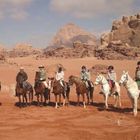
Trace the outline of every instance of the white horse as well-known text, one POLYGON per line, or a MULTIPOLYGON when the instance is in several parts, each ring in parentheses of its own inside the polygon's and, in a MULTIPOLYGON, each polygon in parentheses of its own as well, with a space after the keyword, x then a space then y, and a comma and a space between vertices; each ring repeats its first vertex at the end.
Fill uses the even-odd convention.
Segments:
MULTIPOLYGON (((96 85, 100 84, 101 86, 101 90, 104 96, 105 106, 107 110, 108 107, 108 99, 109 95, 111 95, 110 91, 110 87, 108 82, 105 77, 101 74, 98 74, 97 76, 94 84, 96 85)), ((121 107, 120 92, 120 87, 118 83, 116 81, 115 83, 115 91, 111 94, 114 95, 115 99, 115 105, 113 106, 117 107, 118 103, 119 100, 119 107, 121 107)))
POLYGON ((138 115, 137 114, 137 104, 140 91, 138 90, 138 86, 136 82, 129 76, 128 72, 123 71, 123 74, 122 75, 119 83, 121 84, 125 84, 124 85, 127 90, 127 92, 132 104, 134 116, 138 115))

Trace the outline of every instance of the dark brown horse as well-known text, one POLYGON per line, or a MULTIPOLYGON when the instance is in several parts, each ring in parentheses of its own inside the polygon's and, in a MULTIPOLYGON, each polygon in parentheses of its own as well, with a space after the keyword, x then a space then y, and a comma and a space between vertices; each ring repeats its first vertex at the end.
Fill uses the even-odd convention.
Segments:
POLYGON ((70 76, 69 79, 70 86, 71 85, 74 83, 76 86, 77 101, 77 102, 79 106, 80 94, 83 98, 83 104, 85 109, 86 107, 85 95, 87 95, 87 101, 89 104, 89 99, 90 99, 92 103, 93 101, 93 95, 94 87, 89 84, 90 85, 87 89, 85 82, 84 82, 79 78, 75 76, 70 76))
POLYGON ((66 99, 67 99, 67 103, 69 106, 69 99, 70 87, 68 83, 69 82, 64 82, 65 87, 63 87, 60 83, 60 81, 58 81, 53 78, 52 79, 52 87, 53 91, 52 92, 54 93, 55 97, 55 108, 58 108, 58 103, 57 99, 59 95, 59 104, 61 107, 61 96, 63 96, 63 105, 64 107, 66 103, 66 99))
POLYGON ((35 94, 37 97, 37 102, 39 106, 42 106, 43 104, 44 101, 45 106, 48 99, 50 103, 50 89, 46 88, 44 84, 44 83, 37 81, 39 82, 35 82, 34 91, 35 89, 35 94))
POLYGON ((16 89, 15 92, 16 90, 16 95, 19 99, 19 105, 21 108, 23 104, 24 106, 24 102, 25 103, 27 107, 28 102, 30 106, 33 100, 33 89, 32 85, 28 82, 26 82, 26 87, 21 86, 21 83, 17 83, 16 85, 16 89))

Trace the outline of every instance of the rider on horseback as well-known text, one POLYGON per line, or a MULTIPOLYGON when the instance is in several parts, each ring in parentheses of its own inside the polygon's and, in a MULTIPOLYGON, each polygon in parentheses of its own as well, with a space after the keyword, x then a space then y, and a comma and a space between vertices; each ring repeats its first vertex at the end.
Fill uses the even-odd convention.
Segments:
MULTIPOLYGON (((26 81, 28 78, 27 73, 25 72, 23 67, 20 67, 20 70, 17 75, 16 78, 17 86, 19 83, 20 88, 24 88, 25 89, 27 85, 26 81)), ((15 92, 15 96, 17 96, 17 92, 15 92)))
POLYGON ((110 91, 112 95, 113 92, 115 87, 116 77, 116 71, 115 73, 114 68, 111 64, 108 68, 107 79, 110 86, 110 91))
POLYGON ((89 70, 87 70, 86 66, 82 66, 81 69, 81 79, 84 83, 85 82, 87 88, 89 88, 90 84, 90 75, 89 70))
POLYGON ((135 74, 135 79, 137 83, 139 89, 140 91, 140 60, 139 62, 138 60, 136 69, 135 74))
POLYGON ((57 72, 56 73, 55 77, 57 81, 59 81, 61 85, 64 89, 65 92, 66 90, 66 86, 64 80, 64 72, 62 68, 63 67, 59 67, 57 72))
POLYGON ((42 65, 41 65, 37 68, 39 68, 39 72, 38 70, 39 74, 37 78, 36 80, 35 78, 36 82, 40 82, 44 84, 47 89, 48 87, 48 85, 46 81, 46 71, 44 66, 42 65))
POLYGON ((21 67, 20 70, 17 75, 16 78, 17 83, 19 83, 21 88, 25 88, 26 86, 26 81, 28 78, 27 73, 25 72, 23 67, 21 67))

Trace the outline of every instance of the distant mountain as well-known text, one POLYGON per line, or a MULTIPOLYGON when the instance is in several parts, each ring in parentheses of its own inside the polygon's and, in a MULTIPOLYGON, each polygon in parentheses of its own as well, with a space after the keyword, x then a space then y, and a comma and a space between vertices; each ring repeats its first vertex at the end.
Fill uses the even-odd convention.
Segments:
POLYGON ((90 33, 82 29, 76 25, 72 23, 68 23, 70 24, 67 24, 60 29, 56 34, 52 40, 49 45, 49 47, 57 48, 58 47, 72 47, 74 42, 77 41, 81 41, 79 42, 87 44, 89 45, 96 46, 96 37, 90 33))

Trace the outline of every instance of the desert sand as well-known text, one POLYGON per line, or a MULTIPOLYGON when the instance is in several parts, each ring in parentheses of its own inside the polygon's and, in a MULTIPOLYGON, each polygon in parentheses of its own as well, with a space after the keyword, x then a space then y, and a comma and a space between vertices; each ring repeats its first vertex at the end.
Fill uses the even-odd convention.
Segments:
MULTIPOLYGON (((30 56, 30 57, 11 58, 7 59, 7 63, 0 63, 0 80, 2 84, 2 89, 0 93, 0 104, 1 102, 0 111, 0 140, 63 140, 61 139, 70 140, 122 140, 140 140, 140 111, 139 109, 137 117, 133 117, 131 104, 126 91, 124 87, 121 87, 122 108, 114 108, 113 105, 114 101, 112 97, 109 98, 109 109, 104 111, 103 97, 99 94, 100 86, 95 86, 94 97, 94 104, 89 106, 85 109, 81 106, 75 106, 76 100, 75 86, 71 87, 70 99, 71 103, 69 107, 61 107, 57 109, 54 108, 54 104, 47 106, 42 107, 38 107, 33 105, 29 107, 20 108, 15 105, 18 100, 14 95, 15 79, 16 75, 19 70, 20 66, 23 66, 29 77, 28 81, 34 84, 34 80, 35 72, 40 64, 44 64, 46 68, 49 67, 53 69, 54 65, 61 64, 66 68, 65 73, 65 80, 68 80, 69 75, 74 75, 79 76, 81 66, 86 65, 89 69, 96 64, 114 65, 116 71, 119 79, 121 74, 123 70, 127 70, 133 78, 137 61, 135 60, 122 60, 124 61, 116 60, 98 60, 95 58, 71 59, 43 59, 37 60, 30 56)), ((53 76, 54 72, 49 71, 49 76, 53 76)), ((51 93, 51 101, 54 102, 54 97, 51 93)), ((94 81, 96 75, 92 75, 92 80, 94 81)), ((35 102, 37 97, 34 97, 35 102)))

